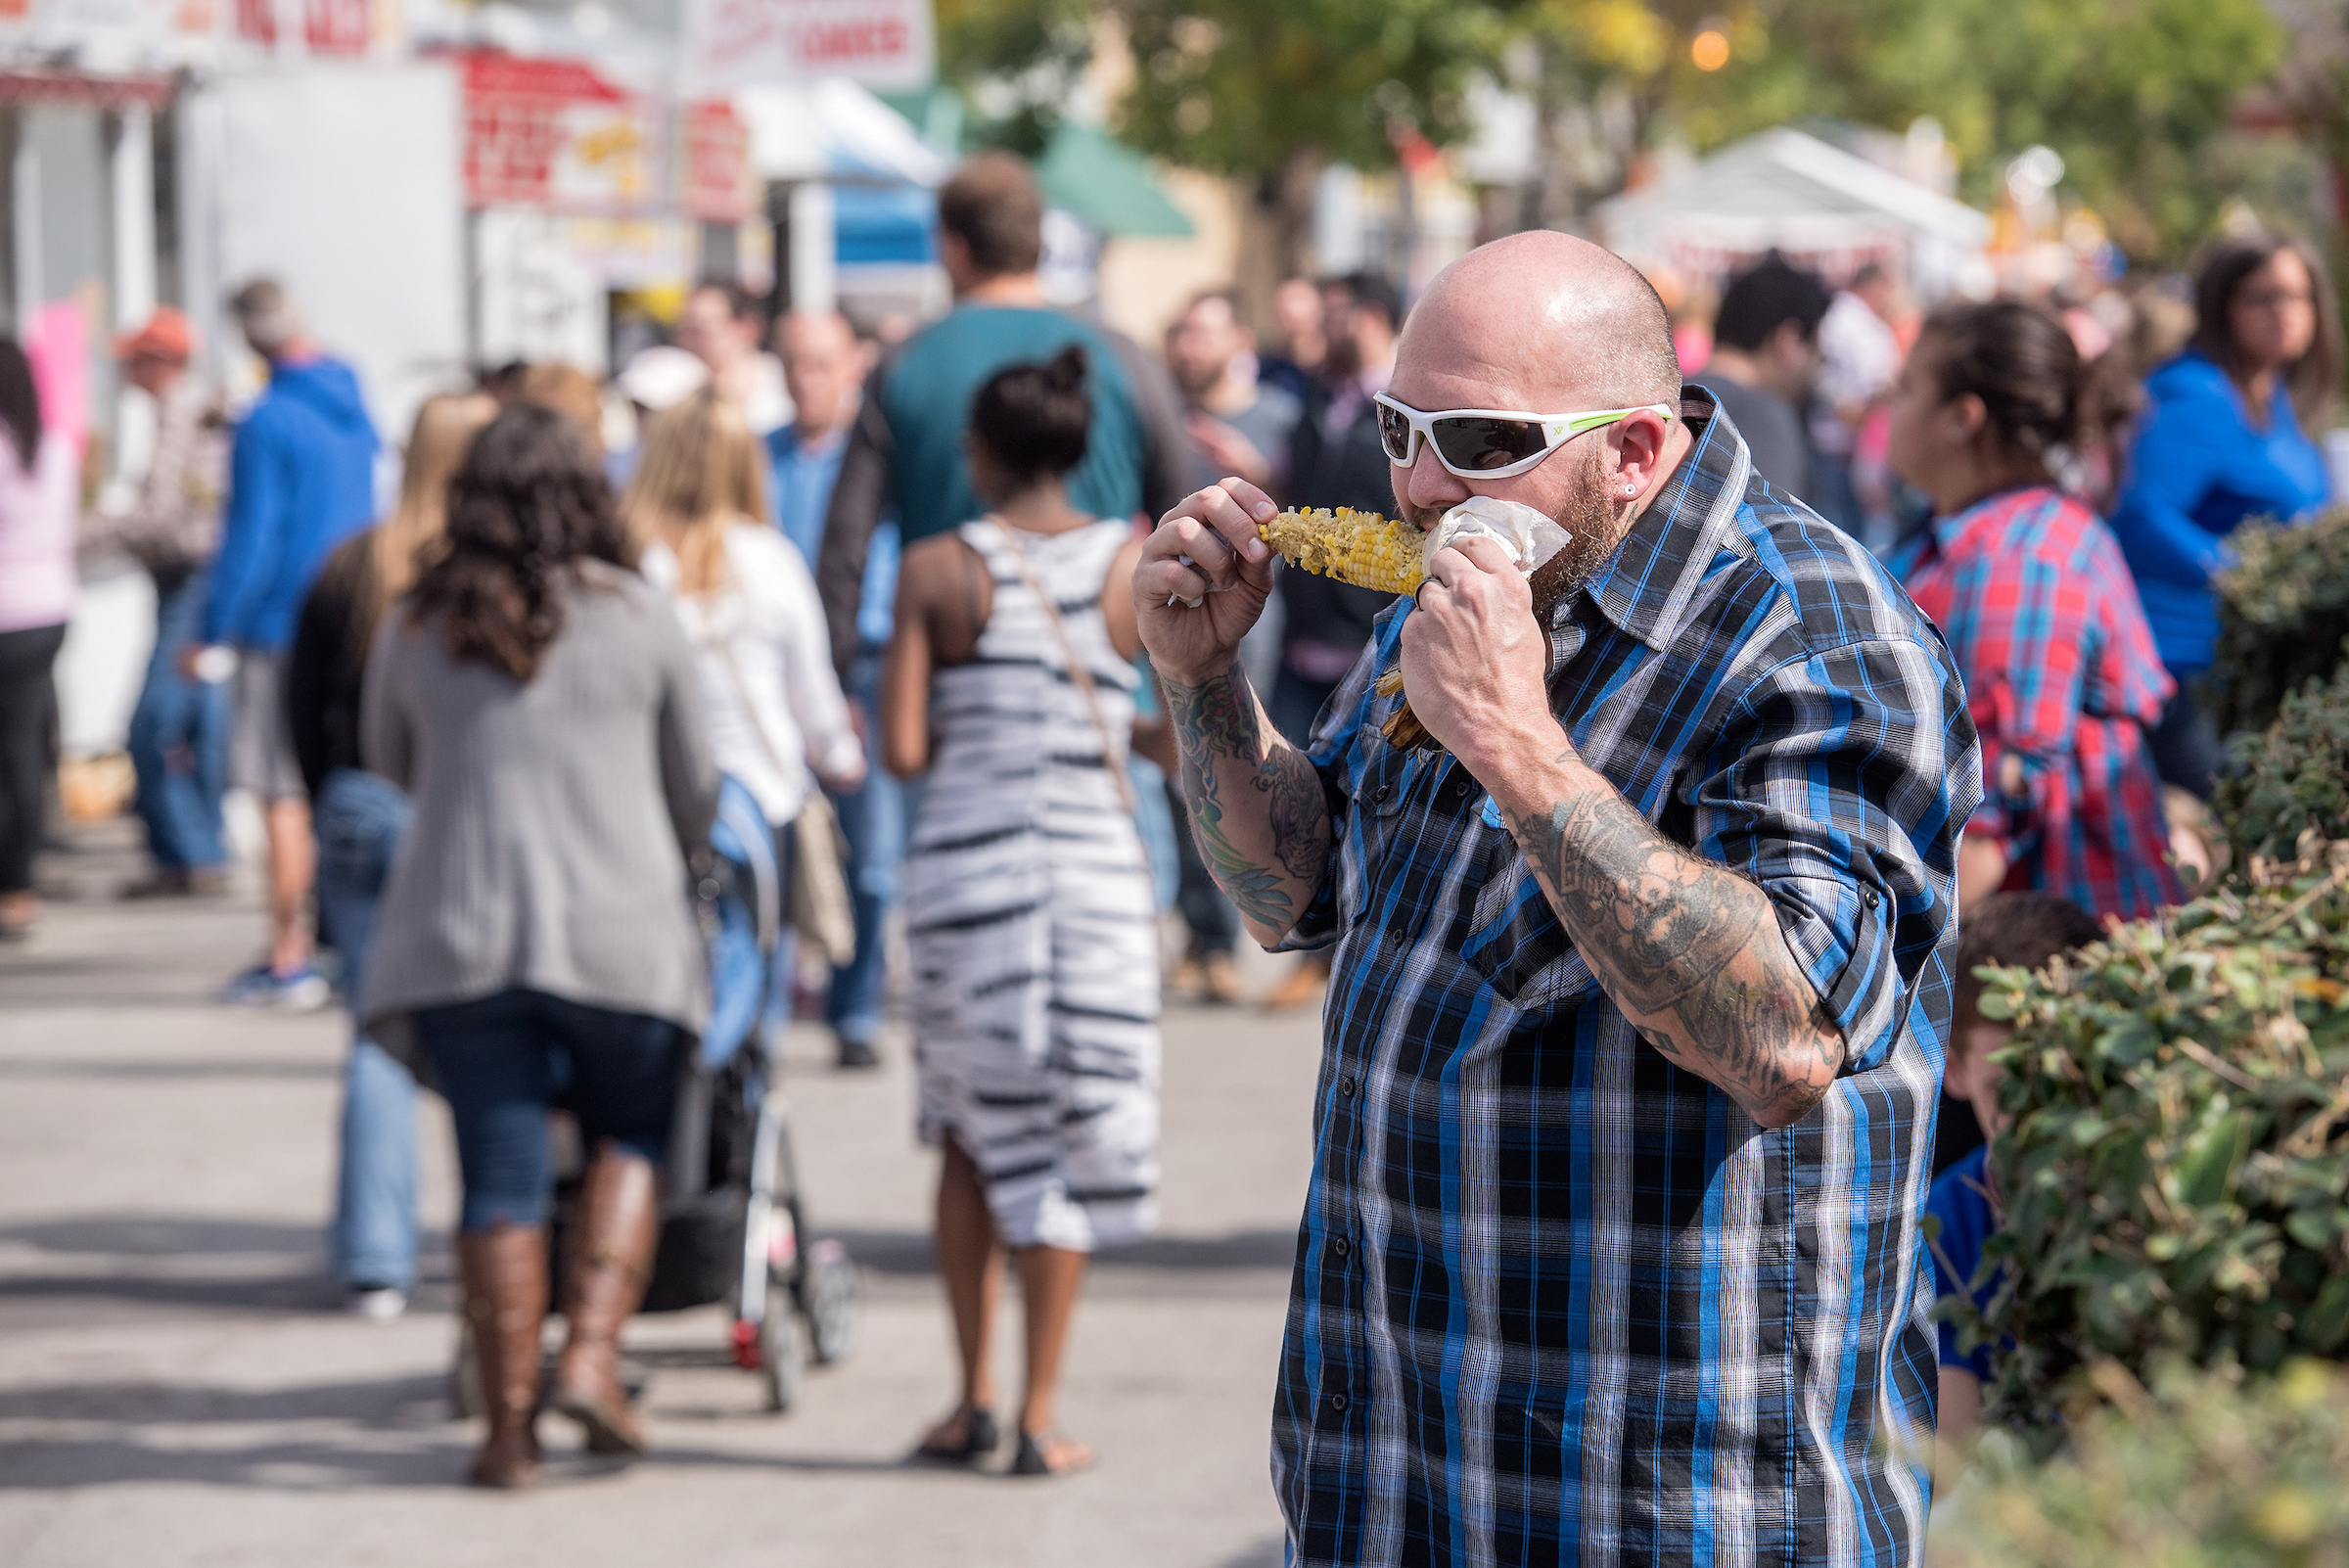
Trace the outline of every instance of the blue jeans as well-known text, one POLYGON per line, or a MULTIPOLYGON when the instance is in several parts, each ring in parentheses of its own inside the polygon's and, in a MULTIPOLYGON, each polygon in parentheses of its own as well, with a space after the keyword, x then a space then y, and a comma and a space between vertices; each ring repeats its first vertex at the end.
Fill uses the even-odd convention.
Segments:
POLYGON ((181 653, 199 639, 209 576, 201 570, 159 597, 156 640, 145 679, 128 726, 127 747, 137 776, 137 809, 145 825, 149 850, 158 866, 166 870, 211 869, 226 862, 221 808, 231 713, 226 685, 190 680, 178 671, 181 653))
POLYGON ((658 1165, 665 1157, 673 1112, 683 1030, 667 1020, 594 1007, 529 991, 509 990, 479 1000, 416 1011, 417 1038, 433 1063, 451 1110, 463 1184, 460 1230, 475 1234, 500 1223, 539 1225, 547 1219, 552 1188, 546 1119, 558 1103, 577 1116, 584 1145, 592 1152, 606 1139, 658 1165))
MULTIPOLYGON (((355 1034, 346 1064, 333 1247, 337 1276, 345 1283, 411 1288, 416 1272, 416 1190, 415 1084, 408 1071, 363 1034, 355 1034)), ((346 999, 356 1015, 367 951, 391 860, 411 820, 412 808, 404 794, 377 775, 342 768, 328 777, 312 809, 318 852, 315 891, 321 938, 341 954, 346 999)))
POLYGON ((852 896, 856 950, 852 962, 833 972, 827 999, 827 1019, 840 1039, 871 1042, 882 1022, 886 989, 886 924, 900 896, 900 876, 907 835, 907 814, 903 789, 881 762, 878 714, 879 653, 861 655, 851 673, 850 694, 867 714, 867 776, 857 791, 831 795, 848 846, 846 872, 852 896))

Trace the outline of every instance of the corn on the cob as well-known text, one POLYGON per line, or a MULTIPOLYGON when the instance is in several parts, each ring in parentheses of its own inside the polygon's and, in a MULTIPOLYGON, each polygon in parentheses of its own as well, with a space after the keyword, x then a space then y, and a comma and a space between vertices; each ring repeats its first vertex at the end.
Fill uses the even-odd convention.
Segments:
POLYGON ((1366 588, 1398 593, 1413 593, 1425 579, 1423 532, 1405 523, 1389 520, 1378 514, 1340 507, 1285 511, 1258 529, 1260 537, 1289 562, 1302 570, 1366 588))

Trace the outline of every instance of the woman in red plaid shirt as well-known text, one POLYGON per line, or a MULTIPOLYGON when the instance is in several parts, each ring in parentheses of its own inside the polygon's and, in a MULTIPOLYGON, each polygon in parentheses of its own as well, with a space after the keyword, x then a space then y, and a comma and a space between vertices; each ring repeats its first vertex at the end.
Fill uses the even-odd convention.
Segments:
POLYGON ((2180 898, 2147 734, 2172 690, 2116 539, 2096 514, 2058 489, 2050 464, 2080 432, 2086 369, 2064 326, 2049 312, 2016 300, 1948 305, 1928 317, 1894 390, 1888 441, 1892 469, 1931 496, 1936 522, 1902 547, 1892 569, 1949 640, 1981 739, 1985 798, 1964 834, 1958 865, 1960 908, 1999 888, 2058 893, 2098 916, 2141 917, 2180 898))

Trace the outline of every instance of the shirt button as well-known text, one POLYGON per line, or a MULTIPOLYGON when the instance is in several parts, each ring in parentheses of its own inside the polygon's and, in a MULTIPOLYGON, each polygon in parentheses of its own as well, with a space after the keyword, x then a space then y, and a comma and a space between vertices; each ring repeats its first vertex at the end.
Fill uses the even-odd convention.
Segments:
POLYGON ((1349 1402, 1347 1397, 1343 1392, 1330 1395, 1328 1403, 1332 1412, 1343 1412, 1348 1407, 1349 1402))
POLYGON ((1350 1097, 1354 1095, 1357 1089, 1357 1080, 1351 1076, 1341 1078, 1338 1087, 1342 1096, 1350 1097))
POLYGON ((1866 905, 1871 909, 1877 908, 1880 900, 1880 895, 1877 889, 1870 887, 1865 890, 1864 899, 1866 905))
POLYGON ((1451 793, 1455 799, 1464 798, 1470 791, 1470 780, 1464 775, 1455 779, 1451 789, 1451 793))
POLYGON ((1338 1237, 1331 1244, 1331 1251, 1336 1257, 1343 1258, 1347 1256, 1350 1250, 1350 1244, 1344 1237, 1338 1237))
POLYGON ((1372 801, 1377 804, 1382 804, 1390 797, 1393 787, 1389 784, 1381 783, 1372 793, 1372 801))

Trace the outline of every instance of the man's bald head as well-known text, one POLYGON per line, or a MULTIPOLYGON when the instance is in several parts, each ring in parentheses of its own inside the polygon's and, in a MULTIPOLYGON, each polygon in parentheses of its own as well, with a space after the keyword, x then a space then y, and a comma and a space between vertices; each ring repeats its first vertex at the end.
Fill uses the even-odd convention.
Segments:
POLYGON ((1462 409, 1513 411, 1548 416, 1627 409, 1635 412, 1574 438, 1524 474, 1498 479, 1454 475, 1422 442, 1408 467, 1391 470, 1394 492, 1403 516, 1424 530, 1472 492, 1519 502, 1552 517, 1573 536, 1570 576, 1578 580, 1604 563, 1637 510, 1659 492, 1691 441, 1678 415, 1681 381, 1665 308, 1649 282, 1621 258, 1588 242, 1553 232, 1527 232, 1479 248, 1441 271, 1407 320, 1389 392, 1398 402, 1429 413, 1462 409))
POLYGON ((789 312, 777 323, 776 342, 783 362, 787 390, 792 397, 803 434, 813 437, 845 425, 856 407, 853 392, 869 366, 849 321, 836 310, 803 310, 789 312))
POLYGON ((1677 406, 1681 381, 1666 309, 1652 285, 1623 258, 1589 242, 1552 231, 1529 231, 1482 246, 1448 266, 1433 280, 1405 327, 1398 359, 1421 376, 1517 389, 1517 401, 1455 406, 1514 407, 1548 413, 1660 402, 1677 406))

